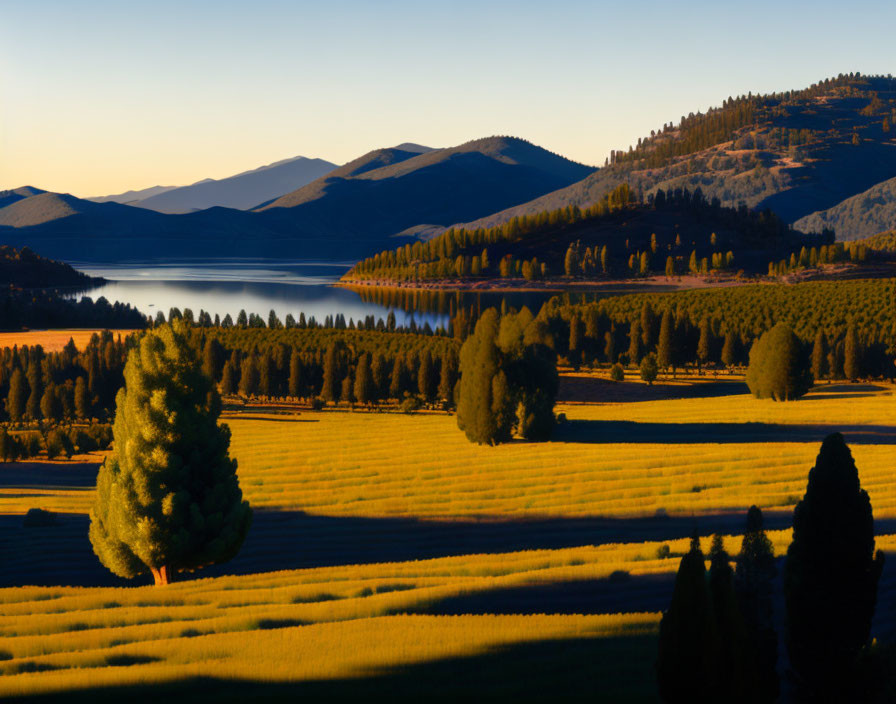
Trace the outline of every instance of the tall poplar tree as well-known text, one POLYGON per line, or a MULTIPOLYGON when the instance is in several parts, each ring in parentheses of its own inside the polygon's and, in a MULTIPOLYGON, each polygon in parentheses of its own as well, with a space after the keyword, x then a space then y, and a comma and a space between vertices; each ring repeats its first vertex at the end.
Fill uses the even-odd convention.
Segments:
POLYGON ((128 357, 125 369, 125 386, 117 393, 113 450, 100 469, 89 534, 95 552, 103 564, 118 576, 130 578, 149 572, 157 585, 170 582, 176 574, 227 561, 237 554, 251 523, 251 509, 242 496, 236 473, 236 461, 229 457, 230 430, 218 422, 222 404, 211 379, 205 375, 188 341, 189 329, 180 321, 148 331, 128 357))

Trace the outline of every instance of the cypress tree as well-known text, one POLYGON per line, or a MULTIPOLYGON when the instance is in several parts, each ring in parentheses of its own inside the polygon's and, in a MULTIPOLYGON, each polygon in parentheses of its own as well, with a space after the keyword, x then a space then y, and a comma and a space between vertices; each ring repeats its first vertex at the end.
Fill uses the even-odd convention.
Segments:
POLYGON ((854 381, 860 376, 860 347, 854 324, 850 324, 847 331, 844 341, 843 354, 843 374, 848 381, 854 381))
POLYGON ((385 358, 381 352, 377 351, 374 355, 371 367, 372 380, 374 389, 374 397, 377 401, 388 397, 388 388, 390 379, 388 372, 388 366, 385 358))
POLYGON ((341 351, 338 345, 335 341, 331 341, 327 346, 324 356, 323 369, 323 382, 321 391, 321 395, 324 400, 330 402, 337 402, 341 396, 341 383, 344 375, 341 366, 341 351))
POLYGON ((85 376, 78 376, 75 383, 74 392, 74 405, 75 415, 80 421, 90 416, 90 404, 85 376))
POLYGON ((672 599, 660 622, 658 657, 656 667, 660 695, 663 701, 673 704, 709 703, 719 701, 717 681, 718 667, 718 635, 709 592, 703 554, 700 548, 699 539, 694 536, 690 551, 682 558, 676 577, 672 599))
POLYGON ((230 395, 235 394, 237 390, 236 375, 235 369, 232 362, 229 360, 224 364, 220 384, 220 393, 223 395, 230 395))
POLYGON ((629 347, 627 352, 630 364, 635 365, 640 364, 642 358, 641 351, 641 328, 639 319, 634 319, 631 324, 629 336, 629 347))
POLYGON ((773 617, 773 581, 777 573, 773 547, 763 528, 762 510, 752 505, 747 514, 745 533, 742 540, 741 550, 737 558, 734 584, 740 610, 744 623, 748 656, 748 666, 752 666, 752 677, 748 671, 745 678, 746 692, 749 701, 772 702, 777 700, 780 688, 777 667, 778 654, 777 639, 773 617))
POLYGON ((405 375, 404 366, 404 359, 403 355, 398 353, 393 361, 393 363, 389 386, 389 397, 401 400, 403 394, 404 384, 403 378, 405 375))
POLYGON ((729 329, 726 333, 721 354, 721 361, 729 368, 733 367, 737 360, 738 356, 738 346, 737 348, 738 339, 733 330, 729 329))
POLYGON ((873 512, 867 492, 861 488, 857 469, 849 448, 839 432, 825 437, 814 466, 810 471, 805 495, 794 510, 792 542, 788 549, 784 573, 785 602, 787 613, 787 644, 792 666, 808 696, 825 696, 834 701, 848 701, 854 693, 854 666, 859 652, 868 644, 884 557, 882 552, 875 553, 873 512))
POLYGON ((13 422, 18 422, 22 420, 25 414, 29 391, 25 375, 21 369, 17 368, 13 371, 10 381, 9 389, 7 397, 6 407, 7 413, 13 422))
POLYGON ((426 349, 421 352, 419 360, 419 365, 417 373, 417 382, 418 392, 425 401, 430 403, 434 400, 436 392, 436 377, 432 357, 430 351, 426 349))
POLYGON ((718 640, 717 647, 718 669, 715 673, 720 693, 725 692, 725 696, 720 700, 728 702, 747 701, 744 696, 745 680, 752 675, 751 657, 747 649, 745 630, 734 589, 734 575, 728 554, 724 549, 721 536, 715 534, 710 555, 709 589, 718 640))
POLYGON ((303 379, 302 361, 297 349, 292 348, 290 355, 289 362, 288 391, 289 396, 296 398, 304 396, 304 391, 305 387, 303 379))
POLYGON ((241 362, 239 389, 240 393, 245 396, 255 396, 258 392, 259 380, 257 356, 254 354, 243 358, 241 362))
POLYGON ((39 364, 36 360, 32 359, 28 367, 26 375, 30 392, 26 403, 25 416, 32 420, 40 420, 42 416, 40 410, 40 402, 43 396, 43 387, 41 370, 39 364))
POLYGON ((454 395, 454 390, 457 379, 457 361, 454 355, 446 351, 443 355, 441 361, 438 395, 442 401, 451 405, 454 395))
POLYGON ((203 360, 202 365, 204 373, 216 383, 220 380, 224 362, 224 349, 220 342, 215 338, 209 338, 206 342, 203 351, 203 360))
POLYGON ((354 397, 360 403, 368 405, 374 400, 374 386, 370 363, 370 356, 367 354, 363 354, 358 362, 356 369, 356 374, 354 382, 354 397))
POLYGON ((666 309, 663 314, 660 327, 659 337, 657 345, 657 362, 660 367, 666 370, 672 368, 674 374, 677 357, 676 342, 674 327, 674 323, 670 309, 666 309))
POLYGON ((819 328, 816 334, 811 355, 811 367, 813 378, 819 380, 825 377, 828 372, 828 349, 827 340, 823 329, 819 328))
POLYGON ((89 534, 94 551, 105 566, 119 576, 130 578, 150 572, 156 584, 167 584, 176 573, 230 560, 238 551, 248 531, 252 512, 239 487, 235 461, 229 457, 230 432, 227 426, 219 426, 220 399, 187 342, 188 330, 184 322, 147 331, 137 348, 129 353, 125 369, 125 386, 117 393, 113 450, 99 471, 89 534))
POLYGON ((62 405, 58 393, 56 385, 51 382, 45 389, 41 400, 40 407, 43 418, 51 422, 59 422, 62 418, 62 405))
POLYGON ((583 325, 581 318, 575 314, 570 319, 570 332, 568 344, 569 351, 568 356, 569 361, 573 368, 577 371, 581 362, 582 354, 583 325))
POLYGON ((708 363, 711 359, 713 352, 713 334, 709 318, 705 317, 700 321, 699 332, 699 338, 697 348, 697 353, 698 365, 702 365, 708 363))

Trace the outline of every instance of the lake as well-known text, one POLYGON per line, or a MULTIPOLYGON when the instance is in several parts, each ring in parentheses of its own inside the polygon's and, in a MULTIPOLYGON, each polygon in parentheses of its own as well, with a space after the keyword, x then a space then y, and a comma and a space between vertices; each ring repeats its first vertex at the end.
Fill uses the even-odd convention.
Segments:
POLYGON ((241 310, 262 315, 266 320, 270 310, 274 310, 282 321, 290 313, 298 319, 300 312, 321 322, 326 316, 341 313, 346 317, 357 320, 369 315, 385 319, 390 311, 394 312, 398 324, 409 324, 414 319, 419 326, 427 322, 434 328, 447 325, 450 315, 460 306, 500 306, 503 299, 516 308, 526 305, 536 313, 544 301, 556 294, 548 291, 522 292, 482 292, 389 290, 377 289, 351 290, 333 285, 351 264, 257 260, 218 260, 204 262, 144 263, 111 266, 75 263, 76 268, 91 275, 109 279, 108 283, 73 296, 104 297, 111 302, 119 301, 134 306, 143 313, 154 317, 160 309, 167 318, 170 307, 191 308, 195 316, 203 309, 213 316, 230 314, 234 321, 241 310))

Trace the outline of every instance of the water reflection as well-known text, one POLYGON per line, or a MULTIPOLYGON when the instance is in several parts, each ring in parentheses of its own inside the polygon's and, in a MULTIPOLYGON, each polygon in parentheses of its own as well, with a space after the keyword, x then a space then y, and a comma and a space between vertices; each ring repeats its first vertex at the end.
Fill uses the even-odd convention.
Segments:
MULTIPOLYGON (((370 316, 384 319, 393 311, 398 325, 409 325, 414 320, 419 327, 428 322, 432 328, 446 327, 451 317, 460 309, 479 311, 504 304, 518 309, 526 305, 536 314, 543 303, 559 292, 546 290, 522 291, 493 291, 419 290, 371 287, 345 287, 333 285, 348 268, 347 264, 272 261, 266 260, 218 260, 210 262, 142 263, 114 267, 83 264, 76 267, 89 274, 106 278, 111 282, 85 292, 94 299, 103 296, 112 302, 128 303, 153 318, 160 309, 167 317, 170 307, 189 308, 196 314, 205 309, 212 317, 230 315, 234 320, 241 310, 266 317, 272 309, 282 321, 290 313, 297 319, 301 312, 322 322, 327 316, 339 314, 357 320, 370 316)), ((632 292, 642 287, 623 285, 598 291, 562 294, 580 300, 632 292)))

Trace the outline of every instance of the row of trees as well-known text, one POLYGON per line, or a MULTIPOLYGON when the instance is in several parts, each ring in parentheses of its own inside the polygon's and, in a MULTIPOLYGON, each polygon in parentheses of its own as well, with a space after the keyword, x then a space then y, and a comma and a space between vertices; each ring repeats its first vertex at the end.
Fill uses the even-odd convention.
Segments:
POLYGON ((815 268, 822 265, 843 262, 863 263, 867 261, 870 251, 867 245, 861 242, 839 242, 829 245, 803 247, 797 252, 791 252, 789 258, 783 259, 777 262, 769 262, 768 271, 768 276, 780 276, 809 268, 815 268))
POLYGON ((0 396, 4 401, 0 419, 13 422, 46 421, 51 423, 109 417, 115 395, 122 383, 122 372, 128 347, 133 344, 134 337, 124 338, 105 331, 100 334, 94 334, 83 351, 78 351, 72 339, 61 351, 45 353, 41 346, 4 348, 0 353, 0 396))
MULTIPOLYGON (((872 507, 867 492, 861 488, 856 465, 841 433, 826 437, 810 474, 806 492, 793 513, 793 537, 784 563, 785 643, 800 695, 807 701, 858 701, 868 694, 869 683, 862 681, 860 657, 868 649, 884 555, 875 549, 872 507)), ((671 603, 661 620, 657 672, 660 695, 666 702, 776 701, 780 688, 777 667, 777 638, 773 618, 775 560, 771 543, 763 531, 761 511, 753 506, 748 513, 746 530, 734 571, 719 535, 713 540, 708 574, 698 538, 693 538, 690 551, 681 559, 671 603)))
POLYGON ((91 423, 87 425, 78 425, 67 427, 59 426, 38 431, 10 432, 4 427, 0 429, 0 460, 9 462, 36 457, 42 452, 50 459, 60 456, 70 457, 76 452, 89 452, 108 449, 112 440, 111 425, 99 423, 91 423))
MULTIPOLYGON (((418 242, 382 252, 358 263, 343 278, 348 281, 383 280, 398 281, 421 281, 438 279, 522 276, 535 279, 563 272, 568 276, 629 275, 634 260, 644 272, 660 267, 670 259, 680 273, 686 266, 695 271, 731 267, 737 249, 785 251, 803 240, 810 246, 833 240, 831 232, 816 236, 800 236, 771 211, 753 212, 745 208, 722 208, 718 200, 707 201, 699 188, 692 192, 687 189, 659 190, 642 202, 627 184, 622 184, 586 210, 573 206, 531 216, 519 216, 491 229, 463 230, 451 229, 427 242, 418 242), (729 233, 725 240, 728 250, 723 250, 715 234, 707 232, 707 241, 685 251, 679 232, 664 244, 658 245, 657 235, 648 231, 637 241, 629 237, 624 250, 608 246, 615 243, 622 220, 656 212, 687 214, 690 219, 729 233), (583 247, 579 240, 584 236, 596 241, 583 247), (545 236, 555 236, 560 242, 544 242, 545 236), (521 268, 528 261, 527 276, 521 268), (562 242, 563 249, 558 252, 556 246, 562 242), (661 257, 659 250, 667 252, 667 257, 661 257)), ((689 238, 693 246, 702 236, 689 238)))
POLYGON ((102 296, 94 302, 88 295, 76 300, 54 291, 24 291, 8 289, 0 296, 0 330, 19 330, 23 328, 104 328, 141 329, 146 326, 146 319, 137 309, 119 302, 111 304, 102 296))

